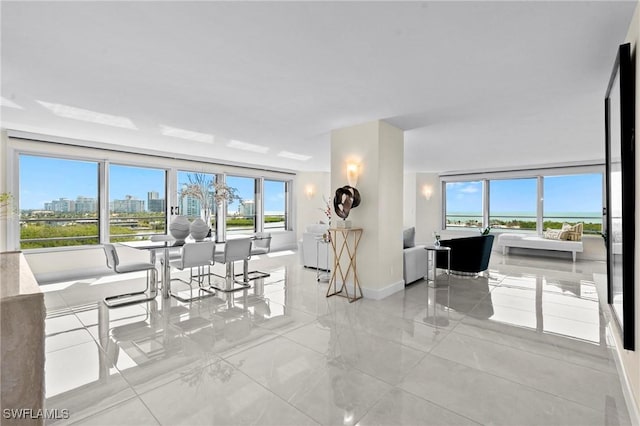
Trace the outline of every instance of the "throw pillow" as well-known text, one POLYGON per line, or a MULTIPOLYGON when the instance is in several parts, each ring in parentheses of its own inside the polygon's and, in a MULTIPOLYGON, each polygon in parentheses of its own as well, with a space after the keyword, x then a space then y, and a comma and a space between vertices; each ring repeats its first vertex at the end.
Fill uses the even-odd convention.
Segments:
POLYGON ((568 237, 568 231, 556 229, 548 229, 544 232, 543 236, 545 239, 562 240, 566 240, 568 237))
POLYGON ((403 248, 407 248, 414 247, 415 245, 415 227, 411 227, 406 229, 403 231, 403 248))
POLYGON ((553 229, 547 229, 544 233, 543 235, 545 239, 551 239, 555 240, 559 239, 560 233, 562 232, 561 230, 553 229))
POLYGON ((567 234, 567 238, 565 239, 572 241, 581 241, 582 236, 583 232, 583 225, 582 223, 578 223, 575 225, 571 226, 570 225, 567 234))

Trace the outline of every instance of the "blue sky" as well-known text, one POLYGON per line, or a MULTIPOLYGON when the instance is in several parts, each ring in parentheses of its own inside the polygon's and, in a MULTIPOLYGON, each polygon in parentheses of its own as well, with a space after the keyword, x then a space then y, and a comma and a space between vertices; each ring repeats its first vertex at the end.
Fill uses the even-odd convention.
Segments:
MULTIPOLYGON (((98 168, 96 163, 80 161, 21 155, 20 160, 20 209, 44 209, 44 203, 61 198, 75 199, 79 196, 98 198, 98 168)), ((165 191, 165 170, 139 168, 112 164, 110 168, 110 199, 122 199, 128 195, 147 201, 147 192, 157 191, 163 199, 165 191)), ((284 183, 265 180, 265 211, 284 211, 284 183)), ((237 188, 240 196, 244 199, 254 199, 254 180, 250 178, 242 178, 228 177, 229 185, 237 188)), ((229 211, 237 211, 237 202, 229 207, 229 211)))
MULTIPOLYGON (((544 201, 545 213, 558 212, 587 212, 600 213, 603 205, 602 194, 602 176, 598 174, 583 174, 579 175, 551 176, 544 178, 544 201)), ((537 186, 537 179, 525 179, 492 180, 490 190, 490 207, 492 212, 502 213, 511 212, 526 212, 535 214, 536 210, 537 186)), ((459 182, 447 184, 447 212, 476 212, 481 215, 482 207, 482 182, 459 182)))

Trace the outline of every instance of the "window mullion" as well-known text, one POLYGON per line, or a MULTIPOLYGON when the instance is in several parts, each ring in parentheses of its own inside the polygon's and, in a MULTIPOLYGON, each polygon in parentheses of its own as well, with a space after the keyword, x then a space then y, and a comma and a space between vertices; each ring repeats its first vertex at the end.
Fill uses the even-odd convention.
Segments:
POLYGON ((543 217, 544 213, 544 176, 537 176, 537 183, 538 186, 537 191, 537 222, 536 229, 539 236, 543 235, 544 229, 544 221, 543 217))
POLYGON ((260 232, 264 231, 264 178, 257 178, 255 181, 255 217, 254 228, 256 232, 260 232))
POLYGON ((105 160, 98 163, 99 177, 98 175, 99 207, 99 240, 101 244, 109 242, 110 238, 109 215, 108 178, 109 162, 105 160))
POLYGON ((483 223, 482 227, 485 228, 490 224, 489 214, 490 208, 490 182, 488 179, 484 179, 483 182, 483 223))

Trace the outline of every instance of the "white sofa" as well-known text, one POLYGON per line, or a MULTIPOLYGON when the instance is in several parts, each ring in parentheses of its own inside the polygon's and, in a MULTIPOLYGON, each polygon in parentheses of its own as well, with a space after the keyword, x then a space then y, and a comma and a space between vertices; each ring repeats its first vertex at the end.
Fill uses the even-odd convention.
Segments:
POLYGON ((423 279, 427 274, 427 259, 428 253, 424 245, 416 245, 416 246, 403 249, 403 277, 406 285, 418 280, 423 279))
POLYGON ((302 236, 302 242, 301 246, 303 267, 305 267, 328 270, 332 262, 330 243, 318 243, 318 240, 321 239, 322 235, 328 232, 328 225, 324 224, 315 224, 307 226, 302 236))
POLYGON ((576 253, 583 252, 583 245, 582 241, 572 241, 548 239, 543 238, 536 235, 516 233, 505 233, 499 235, 497 245, 502 247, 503 256, 507 254, 508 248, 512 247, 544 250, 565 251, 572 253, 573 262, 576 262, 576 253))
POLYGON ((428 253, 424 245, 415 245, 415 227, 403 229, 403 276, 405 284, 406 285, 423 278, 427 275, 427 263, 428 253))

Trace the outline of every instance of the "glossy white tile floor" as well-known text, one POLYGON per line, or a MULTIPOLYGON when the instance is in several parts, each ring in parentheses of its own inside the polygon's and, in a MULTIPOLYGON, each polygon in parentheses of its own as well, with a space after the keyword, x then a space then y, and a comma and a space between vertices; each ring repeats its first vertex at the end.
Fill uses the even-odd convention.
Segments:
POLYGON ((316 283, 316 272, 300 267, 298 253, 251 261, 251 266, 271 272, 271 277, 255 282, 246 299, 238 292, 235 298, 214 297, 190 304, 159 298, 153 302, 108 310, 101 301, 103 297, 143 283, 143 278, 112 277, 43 286, 47 306, 46 343, 46 407, 69 410, 71 418, 60 423, 103 425, 304 425, 308 424, 411 425, 625 425, 630 423, 612 353, 605 339, 608 319, 599 306, 594 276, 605 273, 604 263, 510 256, 493 253, 489 278, 451 278, 449 285, 430 288, 420 281, 382 301, 360 300, 352 304, 339 297, 325 298, 327 283, 316 283))

